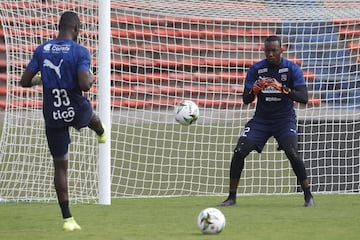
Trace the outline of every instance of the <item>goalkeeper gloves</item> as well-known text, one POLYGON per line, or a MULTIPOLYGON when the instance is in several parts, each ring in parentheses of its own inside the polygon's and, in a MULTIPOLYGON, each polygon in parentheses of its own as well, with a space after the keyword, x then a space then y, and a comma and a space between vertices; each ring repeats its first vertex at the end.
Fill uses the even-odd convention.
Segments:
POLYGON ((262 78, 258 80, 254 83, 253 87, 250 91, 250 93, 252 93, 256 95, 261 91, 270 86, 276 90, 287 95, 287 93, 288 95, 291 91, 292 90, 285 85, 283 85, 275 79, 274 78, 266 77, 267 78, 262 78))
POLYGON ((260 79, 256 81, 255 82, 252 88, 249 93, 252 94, 257 95, 260 91, 264 90, 267 86, 267 84, 266 80, 262 79, 260 79))
POLYGON ((291 92, 291 89, 289 88, 285 85, 283 85, 275 79, 273 78, 267 78, 267 86, 271 86, 272 87, 278 91, 283 93, 287 95, 291 92))

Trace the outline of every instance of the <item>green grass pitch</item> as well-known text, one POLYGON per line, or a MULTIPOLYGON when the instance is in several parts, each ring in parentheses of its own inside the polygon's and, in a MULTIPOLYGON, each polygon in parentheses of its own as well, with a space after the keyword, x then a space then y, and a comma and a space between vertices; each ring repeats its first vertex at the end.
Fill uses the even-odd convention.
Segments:
POLYGON ((144 239, 171 240, 235 239, 240 240, 255 240, 264 239, 268 240, 291 239, 298 240, 307 239, 320 240, 359 239, 360 233, 360 195, 356 194, 349 195, 339 194, 321 194, 315 195, 317 206, 313 208, 302 207, 303 199, 301 194, 288 195, 239 196, 237 205, 229 207, 217 207, 224 213, 227 222, 224 231, 217 235, 204 235, 197 229, 196 220, 198 213, 203 209, 209 207, 215 207, 218 202, 222 201, 224 197, 185 197, 163 198, 141 198, 133 199, 127 198, 113 199, 111 205, 83 204, 72 204, 72 212, 83 229, 77 232, 65 232, 61 230, 62 222, 59 209, 56 203, 31 203, 27 204, 7 203, 0 203, 0 238, 6 240, 19 239, 28 240, 58 240, 62 239, 91 240, 100 239, 113 240, 140 240, 144 239))

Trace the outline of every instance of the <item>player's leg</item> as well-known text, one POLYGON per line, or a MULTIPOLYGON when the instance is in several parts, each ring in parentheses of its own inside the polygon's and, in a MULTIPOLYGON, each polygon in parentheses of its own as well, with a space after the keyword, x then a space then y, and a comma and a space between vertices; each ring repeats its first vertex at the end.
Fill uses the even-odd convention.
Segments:
POLYGON ((91 129, 96 132, 98 138, 98 142, 101 143, 105 143, 106 139, 106 129, 105 127, 98 116, 94 113, 93 113, 89 123, 88 126, 91 129))
POLYGON ((54 172, 54 184, 57 196, 63 219, 64 219, 63 230, 67 231, 80 230, 81 228, 76 222, 72 216, 70 210, 69 205, 68 182, 67 174, 68 166, 68 147, 70 140, 69 132, 67 127, 63 128, 57 128, 55 129, 46 127, 46 134, 50 151, 53 158, 54 172))
POLYGON ((222 206, 227 206, 234 205, 236 202, 237 189, 239 184, 239 182, 243 168, 244 168, 244 164, 246 156, 253 150, 257 148, 256 144, 252 142, 252 141, 245 137, 240 137, 238 141, 238 143, 234 151, 231 162, 230 169, 229 197, 223 202, 217 205, 222 206))
POLYGON ((80 106, 77 112, 76 118, 77 119, 73 121, 73 127, 78 130, 82 128, 87 126, 97 134, 99 144, 100 143, 105 143, 106 141, 107 134, 106 129, 100 118, 94 113, 89 101, 87 99, 83 99, 83 101, 79 104, 80 106))
POLYGON ((281 141, 281 147, 284 151, 286 155, 289 160, 291 165, 294 172, 297 177, 299 183, 300 183, 304 193, 304 197, 305 201, 304 206, 313 206, 315 205, 313 197, 310 190, 310 186, 307 175, 305 167, 303 161, 300 156, 298 149, 298 146, 297 135, 289 135, 288 137, 281 141))

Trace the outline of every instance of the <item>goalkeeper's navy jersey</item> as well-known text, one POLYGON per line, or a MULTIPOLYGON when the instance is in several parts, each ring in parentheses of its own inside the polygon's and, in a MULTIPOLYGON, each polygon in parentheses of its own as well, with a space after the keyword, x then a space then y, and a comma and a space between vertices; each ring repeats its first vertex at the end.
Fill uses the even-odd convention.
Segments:
POLYGON ((37 47, 29 64, 26 68, 35 73, 40 70, 43 87, 43 112, 46 125, 53 128, 68 126, 83 127, 87 125, 90 119, 92 112, 88 100, 84 97, 78 83, 78 71, 89 71, 90 67, 90 52, 84 47, 71 40, 67 40, 53 39, 37 47))
MULTIPOLYGON (((292 89, 294 87, 302 85, 306 85, 301 68, 296 64, 282 57, 280 65, 275 67, 268 64, 266 59, 260 61, 251 66, 248 71, 245 81, 245 88, 250 89, 252 88, 255 81, 264 77, 269 77, 274 78, 281 83, 292 89)), ((268 87, 262 91, 258 93, 256 109, 254 117, 268 120, 272 120, 288 118, 294 118, 296 117, 292 99, 288 96, 278 91, 271 87, 268 87)))

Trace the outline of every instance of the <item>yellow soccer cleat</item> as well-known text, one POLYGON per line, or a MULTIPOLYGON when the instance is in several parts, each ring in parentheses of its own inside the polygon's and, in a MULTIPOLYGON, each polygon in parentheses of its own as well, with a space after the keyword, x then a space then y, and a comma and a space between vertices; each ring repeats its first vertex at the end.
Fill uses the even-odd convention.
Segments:
POLYGON ((64 219, 63 229, 64 231, 68 231, 81 230, 81 228, 77 223, 73 217, 68 218, 64 219))
POLYGON ((104 125, 102 125, 102 126, 104 130, 103 134, 101 135, 97 135, 98 139, 98 143, 105 143, 106 141, 107 133, 106 129, 104 125))

